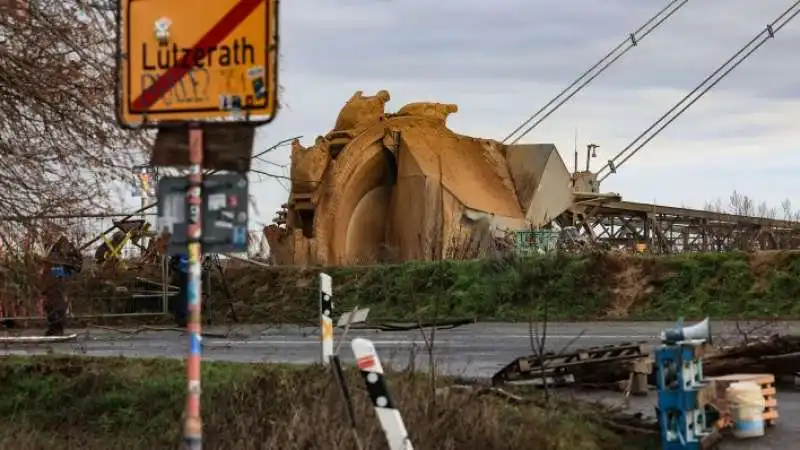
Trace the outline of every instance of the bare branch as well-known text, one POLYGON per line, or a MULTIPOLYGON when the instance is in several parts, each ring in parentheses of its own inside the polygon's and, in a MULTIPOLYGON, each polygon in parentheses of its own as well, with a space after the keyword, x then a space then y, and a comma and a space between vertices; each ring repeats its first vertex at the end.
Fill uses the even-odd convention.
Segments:
MULTIPOLYGON (((113 199, 111 182, 128 180, 132 166, 141 160, 152 138, 152 133, 124 131, 117 127, 114 112, 115 62, 115 3, 111 0, 41 0, 31 4, 25 15, 3 14, 0 18, 0 107, 0 214, 7 216, 28 216, 108 209, 113 199)), ((0 233, 13 243, 23 233, 39 234, 49 223, 38 220, 33 231, 30 223, 0 221, 0 233)))

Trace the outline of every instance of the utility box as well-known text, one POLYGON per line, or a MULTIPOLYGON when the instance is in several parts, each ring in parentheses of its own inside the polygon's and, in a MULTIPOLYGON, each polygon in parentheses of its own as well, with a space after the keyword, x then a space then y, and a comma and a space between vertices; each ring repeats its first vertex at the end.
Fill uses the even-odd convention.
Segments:
MULTIPOLYGON (((203 199, 201 219, 202 223, 202 240, 204 253, 238 253, 247 251, 249 235, 247 231, 248 219, 249 193, 247 177, 242 174, 228 173, 206 176, 203 181, 203 199)), ((169 234, 170 238, 167 253, 172 255, 185 253, 188 242, 188 226, 191 219, 191 206, 185 201, 188 182, 184 177, 163 177, 158 184, 158 221, 159 232, 169 234)))

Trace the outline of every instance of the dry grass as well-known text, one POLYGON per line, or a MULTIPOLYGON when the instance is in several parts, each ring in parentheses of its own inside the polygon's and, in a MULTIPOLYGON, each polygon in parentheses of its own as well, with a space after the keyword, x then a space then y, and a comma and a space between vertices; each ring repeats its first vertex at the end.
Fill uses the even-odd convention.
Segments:
MULTIPOLYGON (((180 421, 184 391, 183 366, 179 361, 111 358, 38 357, 28 358, 11 357, 0 360, 0 448, 27 449, 174 449, 180 441, 180 421)), ((355 449, 351 434, 347 427, 339 395, 330 378, 321 368, 250 364, 208 363, 204 368, 204 393, 205 449, 355 449)), ((633 443, 601 426, 591 408, 566 405, 545 408, 533 405, 512 405, 498 398, 451 390, 447 396, 434 395, 429 377, 407 374, 391 374, 389 384, 404 415, 416 449, 500 450, 565 449, 574 450, 643 449, 643 443, 633 443)), ((366 449, 386 449, 386 445, 358 374, 347 373, 362 440, 366 449)))

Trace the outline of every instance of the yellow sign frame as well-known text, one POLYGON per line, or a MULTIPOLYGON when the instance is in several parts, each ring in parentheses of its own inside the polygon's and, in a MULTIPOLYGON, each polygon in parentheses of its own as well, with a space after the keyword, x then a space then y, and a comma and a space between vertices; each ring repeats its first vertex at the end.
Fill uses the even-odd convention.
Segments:
POLYGON ((117 122, 123 128, 134 129, 214 122, 245 122, 255 125, 270 123, 278 112, 278 0, 217 0, 200 4, 195 0, 120 0, 117 15, 117 85, 116 106, 117 122))

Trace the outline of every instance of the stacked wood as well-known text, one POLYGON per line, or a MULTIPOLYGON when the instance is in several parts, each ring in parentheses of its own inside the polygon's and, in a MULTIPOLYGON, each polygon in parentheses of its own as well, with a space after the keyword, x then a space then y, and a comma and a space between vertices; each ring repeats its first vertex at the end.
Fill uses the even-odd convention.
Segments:
POLYGON ((491 379, 494 385, 527 380, 539 380, 548 385, 560 385, 575 382, 581 385, 612 383, 622 380, 629 380, 626 388, 637 394, 647 394, 647 378, 652 373, 653 362, 649 344, 639 342, 586 348, 559 354, 548 352, 541 356, 533 355, 517 358, 495 374, 491 379))
POLYGON ((796 375, 800 364, 800 336, 791 336, 775 335, 769 338, 736 346, 719 349, 706 355, 703 362, 703 368, 705 375, 712 376, 739 373, 753 374, 758 373, 771 373, 777 376, 784 375, 796 375))
MULTIPOLYGON (((570 378, 570 383, 584 387, 632 389, 632 393, 646 394, 646 383, 655 384, 655 375, 653 356, 650 345, 643 343, 623 343, 623 344, 586 348, 558 354, 551 352, 546 353, 540 358, 535 355, 524 356, 516 359, 497 372, 491 380, 496 385, 512 382, 542 378, 557 380, 570 378)), ((732 374, 774 374, 775 378, 788 376, 800 378, 800 336, 775 335, 766 339, 723 348, 713 348, 708 346, 703 355, 703 373, 708 377, 732 374)))

